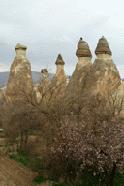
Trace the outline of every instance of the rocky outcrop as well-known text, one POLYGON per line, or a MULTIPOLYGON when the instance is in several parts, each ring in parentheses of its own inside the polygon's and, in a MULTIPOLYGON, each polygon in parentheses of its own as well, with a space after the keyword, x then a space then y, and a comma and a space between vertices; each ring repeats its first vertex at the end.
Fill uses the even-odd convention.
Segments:
POLYGON ((64 67, 65 63, 60 53, 57 58, 55 63, 56 65, 56 71, 55 75, 53 79, 54 82, 55 80, 57 84, 61 84, 63 82, 67 80, 67 78, 65 74, 64 67))
POLYGON ((90 49, 87 43, 88 42, 83 41, 83 40, 81 37, 80 40, 79 40, 76 54, 78 58, 78 62, 76 66, 76 68, 71 78, 67 87, 66 93, 65 94, 65 98, 70 105, 71 106, 72 106, 74 102, 78 102, 79 101, 79 97, 81 97, 86 83, 87 76, 88 76, 90 71, 92 67, 92 61, 91 63, 92 55, 90 49))
POLYGON ((62 54, 59 54, 55 63, 56 65, 56 72, 52 80, 51 79, 51 83, 49 85, 48 90, 48 94, 47 92, 45 99, 46 97, 47 101, 53 103, 55 101, 61 100, 63 97, 65 93, 65 90, 67 86, 67 77, 64 70, 64 64, 65 64, 63 59, 61 55, 62 54))
MULTIPOLYGON (((112 53, 110 49, 109 45, 105 37, 102 37, 99 41, 95 50, 96 58, 94 63, 91 62, 92 56, 89 46, 81 37, 79 40, 76 53, 78 60, 75 70, 71 77, 69 83, 66 74, 65 76, 64 66, 65 64, 61 54, 59 54, 55 63, 56 65, 56 72, 52 80, 49 80, 47 68, 41 71, 42 77, 41 83, 35 86, 34 87, 34 91, 36 95, 36 99, 40 102, 40 100, 44 99, 44 101, 51 102, 57 101, 64 98, 65 102, 69 104, 72 108, 74 103, 79 103, 81 98, 86 96, 95 95, 99 94, 104 95, 109 91, 113 91, 119 87, 121 83, 120 76, 118 71, 112 59, 112 53)), ((17 44, 15 48, 16 52, 16 56, 12 65, 11 68, 9 79, 6 91, 6 96, 8 100, 17 99, 22 99, 22 91, 26 92, 26 94, 31 94, 33 85, 32 84, 31 69, 30 64, 26 56, 26 51, 27 47, 23 46, 24 45, 17 44)))
POLYGON ((95 62, 93 64, 92 68, 88 77, 87 77, 85 89, 86 92, 85 92, 88 97, 88 94, 95 95, 99 94, 104 95, 117 89, 121 83, 121 81, 120 76, 115 64, 113 62, 112 57, 112 53, 109 47, 109 45, 105 37, 102 37, 99 41, 96 48, 95 52, 96 56, 95 62))
POLYGON ((31 93, 32 91, 33 84, 32 81, 31 70, 31 66, 26 56, 26 51, 27 47, 23 45, 19 44, 17 44, 15 48, 16 53, 16 57, 15 57, 14 61, 11 66, 9 78, 6 90, 6 97, 8 101, 11 101, 19 99, 23 99, 23 98, 25 94, 27 95, 31 93))
POLYGON ((41 82, 42 92, 42 97, 45 93, 46 95, 46 93, 51 82, 49 78, 49 74, 47 69, 43 69, 41 70, 42 78, 41 82))
POLYGON ((47 95, 49 90, 49 86, 51 82, 51 80, 49 78, 49 74, 47 69, 42 69, 41 72, 41 80, 40 84, 35 85, 34 88, 35 93, 37 102, 40 103, 41 100, 45 97, 46 97, 46 93, 47 95))

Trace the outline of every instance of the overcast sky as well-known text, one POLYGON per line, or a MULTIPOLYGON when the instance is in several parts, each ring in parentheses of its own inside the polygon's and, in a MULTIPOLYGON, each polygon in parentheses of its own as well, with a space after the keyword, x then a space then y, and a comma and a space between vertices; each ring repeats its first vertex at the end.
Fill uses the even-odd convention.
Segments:
POLYGON ((124 76, 124 0, 105 0, 103 1, 99 0, 0 0, 0 71, 4 71, 9 69, 15 55, 14 48, 17 42, 27 45, 28 48, 27 53, 28 58, 30 61, 32 66, 32 70, 40 71, 41 68, 48 68, 50 72, 55 72, 55 66, 54 64, 58 53, 61 53, 63 57, 66 64, 65 67, 66 73, 71 74, 75 68, 77 60, 75 53, 76 51, 77 43, 80 37, 83 37, 84 40, 88 42, 93 54, 97 43, 99 38, 104 35, 108 39, 113 55, 113 59, 119 70, 123 78, 124 76))

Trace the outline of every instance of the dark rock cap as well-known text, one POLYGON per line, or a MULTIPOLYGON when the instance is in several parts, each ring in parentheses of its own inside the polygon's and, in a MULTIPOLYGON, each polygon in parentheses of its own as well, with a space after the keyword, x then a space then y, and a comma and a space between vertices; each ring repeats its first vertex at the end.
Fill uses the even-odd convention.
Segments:
POLYGON ((48 73, 48 70, 47 69, 43 69, 42 68, 41 73, 48 73))
POLYGON ((96 48, 95 53, 96 55, 101 54, 107 54, 112 55, 112 53, 109 47, 109 45, 107 39, 103 36, 104 37, 100 38, 96 48))
POLYGON ((57 65, 64 65, 65 63, 63 60, 62 56, 60 55, 62 54, 59 54, 55 63, 57 65))
POLYGON ((26 46, 19 43, 17 43, 15 47, 15 50, 20 49, 26 50, 28 48, 26 46))
POLYGON ((76 53, 77 57, 92 57, 92 56, 88 43, 84 41, 83 40, 81 37, 78 43, 78 48, 76 53))

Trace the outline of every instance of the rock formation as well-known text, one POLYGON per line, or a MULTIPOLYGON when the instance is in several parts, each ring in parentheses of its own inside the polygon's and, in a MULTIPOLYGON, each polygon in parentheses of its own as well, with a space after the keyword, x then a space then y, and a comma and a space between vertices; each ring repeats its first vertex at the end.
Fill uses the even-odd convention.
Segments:
POLYGON ((47 97, 49 98, 49 101, 53 102, 53 100, 56 101, 54 100, 58 100, 62 98, 63 98, 67 84, 67 76, 65 74, 64 68, 64 64, 65 64, 63 59, 61 55, 62 54, 59 54, 55 63, 56 65, 56 72, 52 80, 51 81, 50 86, 49 84, 49 89, 47 97))
MULTIPOLYGON (((79 40, 76 53, 78 60, 75 71, 73 73, 69 82, 65 74, 64 67, 65 64, 61 54, 59 54, 55 63, 56 65, 56 72, 52 80, 49 80, 47 68, 41 71, 42 77, 41 84, 34 86, 34 92, 39 103, 42 98, 44 101, 57 101, 64 98, 65 102, 69 104, 73 108, 73 103, 77 104, 81 101, 78 99, 87 96, 100 94, 103 95, 109 91, 113 91, 118 88, 121 83, 120 76, 118 71, 112 59, 112 53, 109 47, 109 45, 105 37, 102 37, 99 41, 95 50, 96 58, 94 63, 91 62, 92 56, 89 46, 81 37, 79 40)), ((11 68, 9 79, 6 91, 6 97, 10 100, 20 98, 22 98, 21 92, 24 91, 29 94, 32 92, 33 85, 32 84, 31 69, 30 64, 26 56, 26 49, 28 48, 18 43, 15 48, 16 52, 16 56, 12 65, 11 68)))
POLYGON ((104 95, 109 92, 111 92, 118 88, 121 82, 119 73, 112 59, 112 53, 109 47, 109 45, 105 37, 102 37, 99 41, 96 48, 95 52, 96 56, 95 63, 94 61, 93 66, 89 75, 87 78, 85 90, 86 90, 86 94, 88 95, 88 93, 94 95, 99 94, 104 95))
POLYGON ((56 65, 56 73, 54 79, 57 79, 55 80, 59 83, 63 82, 63 80, 66 80, 66 76, 64 70, 64 68, 65 62, 64 62, 62 57, 61 54, 59 54, 55 63, 56 65))
POLYGON ((45 95, 46 97, 46 94, 48 94, 50 82, 51 82, 49 78, 49 74, 47 69, 42 69, 41 72, 41 80, 40 84, 38 84, 34 86, 34 90, 36 95, 37 102, 40 103, 41 99, 42 100, 45 95))
POLYGON ((42 78, 41 82, 42 90, 42 94, 44 95, 46 93, 51 82, 49 78, 49 74, 47 69, 43 69, 41 70, 42 78))
POLYGON ((85 84, 87 77, 92 67, 91 58, 92 60, 92 55, 89 47, 87 43, 81 37, 80 40, 79 40, 76 54, 78 58, 78 62, 76 66, 76 68, 71 78, 67 87, 67 89, 65 95, 65 99, 69 100, 69 104, 72 105, 73 105, 73 102, 77 102, 79 98, 82 94, 85 84))
POLYGON ((16 55, 14 61, 11 66, 9 78, 6 90, 6 96, 8 101, 12 101, 18 99, 22 99, 24 96, 24 94, 30 94, 32 91, 33 84, 32 81, 31 70, 31 66, 26 56, 26 51, 27 47, 23 45, 19 44, 17 44, 15 48, 16 55))

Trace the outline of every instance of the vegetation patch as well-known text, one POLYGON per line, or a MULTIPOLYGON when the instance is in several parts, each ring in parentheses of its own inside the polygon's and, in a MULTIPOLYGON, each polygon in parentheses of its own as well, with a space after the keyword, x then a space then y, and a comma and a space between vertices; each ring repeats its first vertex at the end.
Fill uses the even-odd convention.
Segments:
POLYGON ((118 173, 115 174, 114 181, 114 186, 123 186, 124 184, 124 174, 122 174, 118 172, 118 173))
POLYGON ((43 176, 39 175, 35 177, 33 181, 33 182, 35 185, 40 184, 46 182, 46 180, 43 176))
POLYGON ((18 152, 20 153, 10 155, 10 158, 13 159, 19 163, 20 163, 25 166, 28 166, 30 161, 28 154, 24 152, 18 152))
POLYGON ((30 155, 29 160, 29 167, 34 171, 36 171, 40 173, 44 170, 44 167, 42 158, 36 157, 37 156, 33 156, 31 157, 30 155))

